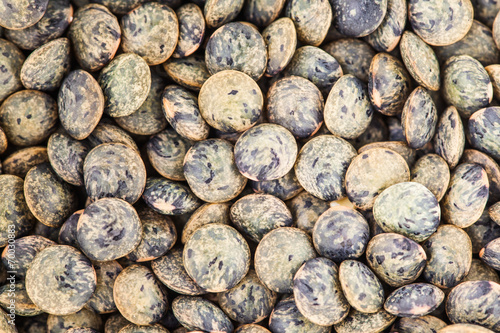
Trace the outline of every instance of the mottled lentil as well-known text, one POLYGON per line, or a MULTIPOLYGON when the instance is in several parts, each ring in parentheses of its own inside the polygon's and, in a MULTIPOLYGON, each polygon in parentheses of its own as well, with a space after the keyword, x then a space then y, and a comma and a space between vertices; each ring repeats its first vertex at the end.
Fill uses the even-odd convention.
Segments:
POLYGON ((141 241, 143 226, 135 209, 130 204, 123 200, 115 198, 105 198, 96 201, 85 208, 78 221, 77 230, 77 241, 81 249, 91 260, 102 261, 113 260, 124 256, 128 254, 138 246, 141 241))
MULTIPOLYGON (((166 5, 160 3, 152 2, 141 5, 122 17, 121 22, 122 39, 121 44, 124 52, 132 52, 142 57, 149 66, 164 63, 173 53, 177 45, 179 34, 179 24, 177 16, 172 8, 166 5)), ((143 77, 143 74, 138 77, 143 77)))
POLYGON ((428 261, 423 274, 424 279, 428 282, 442 288, 448 288, 453 287, 459 283, 468 273, 471 267, 472 253, 472 244, 469 237, 465 231, 453 225, 441 225, 436 232, 423 243, 423 247, 427 254, 428 261))
POLYGON ((33 260, 26 274, 26 288, 29 298, 40 308, 45 312, 56 315, 66 315, 80 311, 91 297, 96 287, 96 274, 89 259, 77 250, 69 246, 63 245, 52 245, 40 251, 33 260), (64 279, 64 283, 60 283, 61 279, 64 279))
POLYGON ((120 272, 116 278, 113 289, 113 298, 119 311, 126 319, 135 324, 140 325, 152 325, 159 321, 168 307, 168 301, 165 289, 155 277, 150 269, 146 267, 138 265, 131 265, 120 272))
POLYGON ((89 71, 96 71, 101 69, 112 60, 119 47, 121 40, 121 29, 117 18, 104 6, 97 4, 88 4, 78 10, 68 32, 68 36, 72 42, 75 55, 78 62, 83 69, 89 71))

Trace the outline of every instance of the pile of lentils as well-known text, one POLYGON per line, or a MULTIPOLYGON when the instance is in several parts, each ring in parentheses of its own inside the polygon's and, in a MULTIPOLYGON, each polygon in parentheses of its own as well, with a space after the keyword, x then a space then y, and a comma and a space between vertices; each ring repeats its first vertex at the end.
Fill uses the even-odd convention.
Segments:
POLYGON ((0 333, 166 333, 207 332, 240 333, 475 333, 500 332, 500 99, 500 0, 188 0, 1 0, 0 5, 0 225, 0 333))

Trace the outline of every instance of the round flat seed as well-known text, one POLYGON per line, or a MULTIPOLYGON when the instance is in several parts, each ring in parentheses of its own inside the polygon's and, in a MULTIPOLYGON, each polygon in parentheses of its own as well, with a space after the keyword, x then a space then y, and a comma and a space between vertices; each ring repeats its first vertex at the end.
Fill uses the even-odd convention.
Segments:
POLYGON ((246 177, 252 180, 259 181, 265 181, 274 180, 283 177, 293 168, 296 159, 298 147, 294 137, 288 130, 281 126, 273 124, 262 124, 249 129, 240 136, 235 145, 234 152, 236 165, 241 173, 246 177))
POLYGON ((313 228, 319 216, 325 212, 330 206, 326 201, 317 198, 309 193, 305 191, 300 193, 289 202, 289 208, 292 214, 293 220, 297 227, 298 228, 303 230, 312 235, 313 228))
POLYGON ((235 333, 269 333, 271 332, 267 329, 261 326, 254 324, 246 324, 248 325, 243 325, 239 327, 235 330, 235 333))
POLYGON ((184 162, 184 174, 191 189, 196 196, 205 201, 213 203, 225 202, 234 199, 245 187, 247 180, 244 176, 240 174, 234 161, 233 147, 229 142, 219 139, 209 139, 197 143, 190 148, 186 155, 184 162))
POLYGON ((417 35, 409 31, 405 31, 402 36, 400 43, 400 50, 403 61, 411 76, 421 85, 429 90, 436 91, 440 89, 440 69, 438 61, 433 49, 428 45, 417 35))
POLYGON ((246 236, 257 243, 269 232, 274 229, 282 227, 291 227, 293 222, 291 213, 283 201, 269 194, 251 194, 241 198, 231 206, 230 215, 231 220, 237 229, 238 229, 246 236))
POLYGON ((151 72, 146 62, 140 56, 133 53, 125 53, 118 56, 109 63, 100 73, 98 81, 102 89, 105 99, 104 112, 113 117, 127 116, 137 111, 144 102, 148 96, 151 85, 151 72))
POLYGON ((419 183, 423 185, 433 193, 438 202, 443 198, 449 185, 450 175, 449 166, 443 158, 435 154, 427 154, 417 160, 411 171, 411 181, 419 183))
POLYGON ((280 300, 271 314, 269 321, 269 328, 274 333, 298 333, 302 332, 315 333, 326 333, 331 331, 331 327, 327 326, 321 326, 313 323, 301 314, 295 302, 294 298, 291 296, 280 300))
POLYGON ((210 76, 210 74, 207 69, 204 57, 195 54, 188 57, 179 59, 171 58, 163 64, 163 68, 171 79, 178 84, 188 89, 195 91, 199 91, 204 83, 210 76))
POLYGON ((446 295, 439 288, 431 284, 421 283, 417 283, 413 284, 410 284, 397 289, 388 296, 385 302, 384 307, 387 312, 400 317, 419 317, 427 315, 436 309, 443 301, 446 295))
POLYGON ((169 215, 179 215, 191 212, 198 208, 200 204, 198 198, 194 196, 188 186, 183 183, 169 180, 164 178, 156 177, 151 177, 147 179, 145 188, 142 197, 146 204, 154 210, 162 214, 169 215))
POLYGON ((346 191, 348 198, 357 208, 364 209, 368 209, 372 208, 377 195, 386 188, 397 183, 402 182, 409 181, 410 173, 408 166, 403 157, 392 150, 383 148, 375 148, 367 150, 354 158, 349 166, 345 177, 346 191))
POLYGON ((374 313, 382 309, 384 301, 384 292, 383 287, 379 280, 371 270, 364 264, 355 260, 344 260, 339 267, 339 278, 342 289, 342 291, 350 305, 357 310, 366 313, 374 313))
POLYGON ((164 63, 172 54, 176 47, 179 35, 179 23, 176 14, 171 8, 164 4, 158 3, 145 3, 123 16, 121 20, 122 34, 122 47, 125 52, 132 52, 142 57, 149 66, 164 63))
POLYGON ((412 282, 418 278, 424 269, 427 257, 422 246, 406 237, 398 234, 390 233, 383 233, 373 237, 367 245, 366 256, 369 265, 382 281, 393 287, 399 287, 412 282))
POLYGON ((91 309, 84 308, 79 311, 71 314, 65 315, 49 315, 46 321, 47 331, 51 333, 64 333, 74 328, 84 328, 100 330, 102 327, 102 321, 99 315, 93 312, 91 309))
MULTIPOLYGON (((3 212, 0 216, 0 246, 6 246, 8 243, 9 237, 12 233, 17 238, 24 236, 32 229, 35 224, 36 220, 28 206, 24 194, 24 181, 19 176, 7 175, 0 175, 0 197, 4 198, 0 202, 0 211, 3 212)), ((21 254, 17 252, 16 257, 17 259, 21 254)), ((15 258, 10 258, 11 260, 15 258)))
POLYGON ((49 95, 40 91, 30 90, 23 90, 9 96, 0 107, 0 125, 7 136, 9 143, 19 146, 30 146, 38 144, 42 142, 49 137, 52 132, 56 129, 58 117, 57 110, 57 105, 54 99, 49 95))
POLYGON ((428 239, 423 245, 428 257, 428 262, 424 271, 423 276, 426 281, 442 288, 448 288, 457 285, 468 273, 471 265, 472 255, 472 244, 466 232, 452 225, 443 225, 438 228, 437 232, 428 239))
POLYGON ((498 127, 500 124, 500 107, 487 107, 489 108, 482 109, 474 113, 469 119, 468 127, 471 145, 477 149, 486 153, 495 159, 500 160, 500 143, 498 138, 500 137, 500 130, 498 127))
POLYGON ((202 10, 195 4, 188 3, 178 8, 175 12, 179 22, 179 36, 177 45, 172 55, 173 57, 178 58, 187 57, 196 51, 202 44, 205 33, 205 19, 202 10))
POLYGON ((247 130, 257 122, 261 114, 263 107, 263 98, 262 93, 257 83, 244 73, 232 70, 224 70, 213 75, 204 83, 199 95, 199 107, 202 115, 209 125, 216 129, 225 132, 239 132, 247 130))
POLYGON ((117 277, 114 284, 113 295, 117 308, 124 317, 131 322, 138 325, 151 325, 156 323, 162 318, 168 307, 168 302, 166 292, 160 282, 155 278, 153 273, 149 268, 138 265, 133 265, 124 269, 117 277))
POLYGON ((388 0, 358 0, 354 1, 342 0, 332 0, 331 3, 335 14, 332 22, 337 30, 342 34, 351 37, 363 37, 369 35, 379 27, 386 15, 388 4, 388 0))
POLYGON ((18 30, 26 28, 31 26, 38 22, 43 16, 47 8, 48 0, 7 0, 0 5, 0 25, 7 29, 18 30))
POLYGON ((182 236, 181 241, 184 245, 195 231, 200 227, 206 224, 215 223, 230 224, 230 219, 229 215, 230 209, 230 203, 211 204, 207 203, 199 207, 196 211, 192 213, 185 225, 182 231, 182 236))
POLYGON ((147 152, 149 160, 156 171, 161 175, 166 178, 173 180, 181 181, 185 180, 183 168, 183 164, 184 158, 187 152, 192 145, 192 142, 182 137, 173 129, 169 128, 164 130, 161 132, 152 136, 147 143, 147 152))
POLYGON ((44 237, 37 235, 31 235, 25 237, 17 238, 14 242, 16 252, 14 258, 12 255, 12 251, 9 251, 9 247, 5 247, 2 253, 2 259, 3 265, 11 271, 14 271, 17 277, 24 278, 28 269, 37 253, 49 246, 55 245, 56 243, 44 237))
POLYGON ((408 4, 409 16, 409 21, 414 31, 428 44, 435 46, 439 46, 452 44, 461 39, 466 35, 472 25, 474 12, 473 7, 470 0, 459 1, 447 0, 433 0, 424 2, 416 0, 410 0, 408 4))
POLYGON ((439 204, 434 194, 423 185, 415 182, 403 182, 391 186, 384 190, 376 199, 373 208, 374 217, 378 225, 386 232, 393 232, 401 234, 417 242, 422 242, 432 235, 438 228, 441 214, 439 204))
POLYGON ((70 41, 66 38, 61 38, 52 41, 35 50, 28 56, 21 69, 20 78, 24 86, 28 89, 47 91, 52 91, 58 89, 63 78, 69 70, 70 62, 70 41))
POLYGON ((99 122, 103 113, 104 107, 104 96, 101 88, 95 79, 89 73, 82 70, 74 70, 63 81, 58 94, 58 102, 59 116, 62 125, 69 135, 78 140, 84 139, 90 135, 99 122))
POLYGON ((231 319, 240 323, 246 324, 259 322, 269 316, 272 311, 277 299, 277 294, 267 288, 258 278, 254 270, 250 270, 246 276, 242 279, 238 285, 227 291, 218 294, 218 303, 221 308, 231 319))
POLYGON ((469 31, 465 37, 453 44, 445 46, 436 47, 435 50, 438 57, 442 63, 453 56, 464 55, 468 55, 479 61, 484 66, 498 63, 500 52, 497 48, 493 38, 491 29, 485 25, 477 21, 474 21, 469 31))
POLYGON ((472 259, 471 266, 469 272, 460 282, 473 281, 491 281, 496 283, 500 283, 500 278, 498 274, 495 270, 485 263, 478 259, 472 259))
POLYGON ((151 264, 151 268, 160 281, 170 289, 180 294, 194 296, 206 294, 206 291, 196 284, 192 278, 187 274, 182 258, 182 248, 174 248, 165 255, 155 260, 151 264))
POLYGON ((417 149, 422 148, 433 138, 438 118, 436 107, 432 98, 425 88, 419 86, 409 96, 404 105, 401 117, 401 122, 406 141, 411 148, 417 149))
POLYGON ((489 209, 489 215, 491 219, 495 222, 500 225, 500 204, 498 201, 496 204, 492 205, 489 209))
POLYGON ((462 55, 449 58, 444 65, 443 70, 443 96, 448 103, 456 107, 461 116, 465 118, 470 117, 476 111, 486 106, 492 101, 493 95, 493 89, 492 84, 486 71, 479 61, 467 55, 462 55))
POLYGON ((414 162, 416 161, 417 155, 417 151, 409 147, 405 142, 389 141, 381 141, 369 143, 365 145, 358 149, 358 154, 361 154, 371 149, 378 148, 388 149, 397 153, 403 157, 409 167, 413 166, 414 162))
POLYGON ((293 277, 303 263, 308 260, 317 257, 311 240, 307 233, 297 228, 283 227, 273 230, 264 236, 256 249, 254 263, 257 274, 262 282, 270 289, 276 292, 285 293, 291 293, 293 289, 293 277))
POLYGON ((428 315, 415 318, 411 318, 405 317, 401 318, 394 324, 393 329, 397 330, 397 332, 404 333, 415 333, 434 332, 438 332, 442 328, 446 327, 447 325, 444 321, 436 317, 428 315))
POLYGON ((84 306, 91 297, 96 287, 96 274, 90 261, 80 252, 70 246, 62 245, 53 245, 40 251, 34 259, 28 269, 26 276, 26 289, 31 300, 40 308, 45 312, 56 315, 65 315, 77 312, 84 306))
POLYGON ((285 76, 300 76, 314 83, 324 96, 327 96, 335 83, 343 74, 342 69, 338 61, 330 54, 317 47, 311 46, 303 46, 296 50, 291 61, 284 71, 285 76))
POLYGON ((369 34, 363 39, 367 42, 375 49, 380 52, 390 52, 397 47, 398 44, 404 31, 407 19, 407 4, 405 0, 387 0, 387 11, 383 20, 376 30, 369 34))
POLYGON ((2 82, 2 89, 0 93, 0 102, 16 91, 20 90, 23 86, 20 77, 20 72, 25 59, 25 57, 21 51, 12 43, 4 39, 0 39, 0 63, 2 63, 2 71, 0 71, 0 82, 2 82))
POLYGON ((453 224, 461 228, 468 227, 478 220, 484 210, 486 204, 488 199, 489 187, 487 176, 485 171, 481 166, 476 164, 464 163, 456 167, 452 173, 449 187, 442 204, 442 212, 444 220, 448 223, 453 224))
POLYGON ((62 36, 66 29, 73 19, 73 7, 69 0, 52 0, 48 2, 46 10, 42 18, 35 24, 27 28, 19 30, 14 30, 6 29, 4 33, 6 37, 20 48, 28 50, 33 50, 41 46, 49 41, 62 36))
POLYGON ((373 313, 365 313, 352 309, 349 314, 341 323, 334 325, 334 328, 337 333, 346 333, 369 332, 382 332, 387 328, 395 321, 397 317, 390 314, 383 309, 377 312, 373 313))
POLYGON ((26 291, 25 285, 23 282, 19 282, 15 283, 9 282, 9 284, 5 284, 4 286, 0 287, 0 304, 3 308, 8 309, 10 313, 13 314, 10 311, 13 307, 11 304, 15 304, 15 308, 13 310, 15 315, 24 316, 35 316, 44 312, 34 304, 30 299, 26 291))
MULTIPOLYGON (((270 24, 262 33, 262 37, 263 37, 267 47, 268 57, 268 61, 265 74, 268 76, 274 76, 281 72, 289 63, 294 55, 296 49, 297 39, 296 29, 292 20, 284 17, 277 20, 270 24)), ((265 0, 251 0, 247 8, 257 3, 267 1, 265 0)), ((285 3, 281 0, 270 0, 276 5, 285 3)))
POLYGON ((493 240, 487 244, 485 246, 479 253, 480 258, 489 266, 497 270, 500 270, 500 239, 498 236, 497 238, 493 240))
POLYGON ((389 116, 394 116, 401 113, 405 102, 409 95, 411 90, 411 85, 410 76, 406 70, 402 62, 396 58, 386 53, 379 53, 373 57, 370 67, 368 83, 368 90, 371 102, 376 109, 383 114, 389 116))
POLYGON ((0 154, 2 154, 7 150, 8 146, 8 140, 6 135, 4 131, 0 128, 0 154))
POLYGON ((498 316, 500 309, 500 285, 494 282, 488 281, 470 281, 462 283, 451 291, 447 298, 446 307, 446 311, 449 318, 453 323, 469 323, 477 324, 495 331, 500 330, 500 316, 498 316))
POLYGON ((200 297, 179 296, 172 302, 172 309, 175 316, 180 323, 190 331, 200 330, 204 331, 229 333, 233 332, 234 327, 230 320, 221 309, 209 301, 200 297))
POLYGON ((433 142, 436 153, 442 157, 447 162, 451 169, 455 168, 463 154, 465 142, 465 136, 463 124, 458 111, 453 105, 444 110, 439 119, 437 125, 433 142))
POLYGON ((364 252, 369 239, 369 226, 362 214, 353 209, 341 206, 336 206, 329 209, 320 216, 316 222, 312 233, 312 237, 315 249, 322 256, 340 263, 344 260, 351 259, 355 259, 361 257, 364 252))
POLYGON ((183 259, 186 271, 200 287, 210 292, 219 292, 226 291, 237 285, 249 270, 250 258, 250 251, 248 245, 242 236, 232 227, 222 224, 213 223, 203 226, 196 230, 186 243, 183 252, 183 259))
POLYGON ((340 322, 347 316, 350 306, 342 292, 338 274, 338 269, 336 264, 330 260, 325 258, 316 258, 307 261, 296 273, 293 280, 293 287, 295 302, 297 307, 302 315, 315 324, 325 326, 329 326, 340 322))
POLYGON ((341 77, 335 84, 331 90, 326 101, 324 111, 325 124, 331 133, 346 139, 353 139, 361 135, 367 128, 372 120, 374 109, 368 97, 368 93, 366 85, 360 80, 352 74, 348 74, 341 77))
POLYGON ((298 38, 302 43, 314 46, 319 46, 325 38, 328 32, 332 19, 332 8, 329 1, 325 0, 292 0, 288 2, 285 12, 285 15, 293 20, 296 28, 298 38))
POLYGON ((105 143, 96 147, 90 151, 85 159, 83 168, 84 176, 84 180, 86 191, 91 200, 95 200, 106 197, 114 197, 122 199, 130 203, 135 203, 140 197, 144 189, 146 181, 146 172, 144 164, 139 155, 134 149, 122 143, 105 143))
POLYGON ((79 9, 75 16, 69 29, 68 36, 72 43, 75 56, 78 62, 83 69, 89 71, 96 71, 102 68, 112 60, 120 44, 121 38, 121 29, 117 18, 104 6, 97 4, 89 4, 79 9))
POLYGON ((250 0, 246 2, 244 10, 244 16, 246 20, 260 27, 265 27, 271 24, 279 15, 285 4, 286 0, 250 0))
POLYGON ((162 110, 161 97, 165 86, 165 82, 163 78, 153 72, 151 74, 151 85, 148 96, 142 105, 133 113, 128 116, 114 118, 117 124, 128 132, 139 135, 150 135, 155 134, 163 130, 168 125, 162 110))
POLYGON ((101 314, 113 312, 117 310, 113 297, 113 286, 117 276, 122 270, 122 266, 116 261, 109 261, 105 262, 94 262, 93 265, 96 272, 97 282, 96 289, 87 305, 95 311, 96 313, 101 314))
POLYGON ((204 14, 206 22, 208 28, 217 28, 225 24, 234 20, 242 10, 244 4, 244 0, 205 0, 204 10, 204 14))
POLYGON ((180 294, 194 296, 205 294, 207 292, 197 285, 194 281, 187 273, 184 267, 182 255, 184 249, 180 248, 174 248, 165 255, 151 262, 151 267, 156 277, 165 285, 170 289, 180 294))
POLYGON ((488 209, 485 209, 479 219, 475 223, 468 227, 464 229, 468 235, 471 241, 472 245, 472 250, 473 254, 478 254, 487 244, 495 239, 500 237, 500 226, 490 219, 488 209))
POLYGON ((141 207, 137 212, 141 221, 143 229, 142 234, 142 239, 138 246, 133 251, 127 255, 127 259, 137 262, 151 261, 167 253, 174 245, 177 239, 177 233, 173 221, 167 216, 165 216, 154 211, 148 207, 141 207))
POLYGON ((368 82, 369 70, 372 59, 375 55, 375 52, 368 43, 358 39, 348 38, 344 38, 332 42, 324 46, 324 50, 335 58, 340 64, 344 74, 352 74, 364 82, 368 82))
POLYGON ((133 138, 125 131, 119 127, 108 123, 100 122, 88 137, 88 141, 91 145, 92 149, 93 148, 104 143, 121 143, 139 152, 137 145, 133 138))
POLYGON ((438 333, 493 333, 493 331, 478 325, 468 324, 453 324, 445 327, 438 331, 438 333))
POLYGON ((344 180, 346 172, 350 163, 357 155, 354 147, 346 141, 332 135, 321 135, 311 140, 304 145, 298 155, 295 170, 298 179, 303 188, 308 192, 323 200, 329 201, 336 200, 345 196, 344 180))
POLYGON ((83 171, 83 166, 85 158, 89 152, 89 148, 84 142, 76 140, 64 133, 54 133, 49 139, 47 146, 48 155, 50 163, 55 172, 65 181, 72 185, 79 186, 84 186, 83 171))
POLYGON ((322 115, 324 104, 323 98, 320 92, 316 86, 308 80, 297 76, 283 78, 275 82, 269 89, 268 96, 267 109, 269 121, 280 125, 286 128, 297 138, 306 138, 311 136, 318 131, 323 121, 323 115, 322 115))
POLYGON ((134 208, 128 203, 122 200, 114 198, 103 198, 87 206, 79 219, 77 226, 77 241, 81 249, 91 260, 100 261, 106 261, 120 258, 130 253, 141 242, 142 228, 141 222, 134 208))
POLYGON ((76 210, 77 204, 77 198, 71 187, 60 178, 53 170, 47 162, 34 167, 27 173, 24 184, 24 195, 28 206, 35 217, 41 222, 50 227, 60 227, 69 216, 76 210))
POLYGON ((225 70, 235 70, 243 72, 255 80, 261 78, 265 71, 268 58, 267 53, 266 45, 262 36, 254 26, 245 22, 233 22, 224 25, 213 33, 208 41, 205 52, 206 63, 208 70, 212 75, 225 70))
POLYGON ((183 137, 190 140, 197 141, 204 140, 208 138, 210 127, 200 113, 197 96, 183 87, 174 85, 170 85, 165 88, 162 94, 161 100, 163 113, 167 120, 177 133, 183 137))

